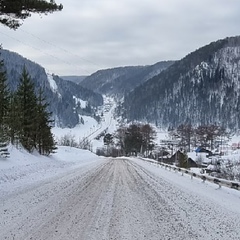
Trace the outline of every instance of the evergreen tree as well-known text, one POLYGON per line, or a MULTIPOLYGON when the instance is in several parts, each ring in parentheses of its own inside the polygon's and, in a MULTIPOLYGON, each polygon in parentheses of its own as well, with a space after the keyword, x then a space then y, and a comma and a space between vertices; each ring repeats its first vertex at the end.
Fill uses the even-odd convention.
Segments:
POLYGON ((109 133, 108 133, 104 136, 103 140, 105 145, 109 146, 109 145, 113 144, 113 135, 109 133))
POLYGON ((51 132, 51 125, 53 121, 51 119, 50 121, 51 115, 52 114, 47 111, 48 104, 43 96, 43 92, 41 88, 39 91, 37 106, 37 136, 36 138, 37 148, 40 154, 44 155, 48 155, 56 150, 55 142, 53 136, 51 132))
POLYGON ((0 60, 0 158, 1 156, 5 157, 9 155, 7 148, 8 142, 9 141, 8 136, 8 127, 7 123, 9 103, 9 98, 10 92, 7 86, 6 80, 7 82, 6 74, 4 70, 4 65, 3 60, 0 60))
POLYGON ((30 152, 35 148, 36 148, 36 141, 37 119, 37 99, 34 90, 34 85, 28 73, 27 72, 25 67, 24 66, 23 71, 20 79, 20 83, 19 85, 16 93, 17 99, 19 106, 18 112, 20 116, 19 117, 19 123, 18 125, 19 129, 17 129, 17 130, 19 134, 19 139, 22 146, 30 152))
POLYGON ((109 133, 108 133, 104 136, 103 141, 105 146, 106 144, 107 156, 109 156, 110 152, 110 146, 113 145, 114 141, 113 143, 113 135, 109 133))
POLYGON ((48 105, 43 96, 43 92, 40 88, 38 99, 35 93, 35 87, 25 67, 24 66, 19 85, 15 93, 10 94, 6 82, 7 81, 6 74, 3 68, 4 66, 3 61, 0 61, 0 156, 8 156, 7 146, 10 140, 12 144, 18 145, 19 143, 30 152, 37 148, 40 154, 48 155, 56 150, 54 139, 51 130, 52 119, 50 121, 51 115, 47 110, 48 105))
POLYGON ((1 23, 6 26, 13 29, 17 29, 21 24, 20 21, 22 21, 27 18, 31 16, 31 13, 36 13, 40 14, 45 13, 43 14, 51 13, 55 11, 61 11, 63 7, 62 4, 58 5, 52 0, 48 1, 44 0, 0 0, 0 23, 1 23))
POLYGON ((18 100, 17 94, 13 93, 11 93, 9 105, 8 120, 9 130, 9 134, 10 140, 12 144, 18 146, 20 142, 19 139, 20 134, 21 130, 21 117, 20 104, 18 100))

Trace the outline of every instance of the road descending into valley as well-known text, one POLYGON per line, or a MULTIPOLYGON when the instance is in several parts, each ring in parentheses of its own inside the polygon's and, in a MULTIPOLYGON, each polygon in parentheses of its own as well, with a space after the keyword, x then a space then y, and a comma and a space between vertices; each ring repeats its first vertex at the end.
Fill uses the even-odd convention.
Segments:
POLYGON ((40 184, 17 191, 8 195, 0 196, 0 239, 30 240, 108 240, 112 239, 117 240, 171 240, 178 239, 185 240, 192 239, 217 240, 240 239, 240 213, 230 211, 217 204, 196 194, 192 194, 177 186, 160 176, 156 176, 136 161, 125 159, 107 159, 85 171, 73 169, 65 174, 51 179, 40 184))

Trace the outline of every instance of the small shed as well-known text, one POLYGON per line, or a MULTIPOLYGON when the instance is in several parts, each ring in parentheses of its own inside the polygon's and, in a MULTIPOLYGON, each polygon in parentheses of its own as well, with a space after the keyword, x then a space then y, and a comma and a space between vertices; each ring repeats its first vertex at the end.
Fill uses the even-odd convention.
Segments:
POLYGON ((193 159, 189 158, 188 159, 188 167, 190 168, 194 168, 198 167, 198 165, 193 159))

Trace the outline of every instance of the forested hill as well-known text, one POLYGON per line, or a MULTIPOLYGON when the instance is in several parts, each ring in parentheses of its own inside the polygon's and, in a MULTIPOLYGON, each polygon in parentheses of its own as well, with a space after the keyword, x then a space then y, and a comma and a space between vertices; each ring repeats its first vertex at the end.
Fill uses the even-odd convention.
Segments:
POLYGON ((154 123, 163 127, 176 126, 183 123, 200 124, 209 124, 213 123, 234 129, 239 129, 240 123, 240 36, 225 39, 214 42, 191 53, 148 81, 139 86, 133 91, 126 95, 122 108, 124 109, 126 118, 130 121, 135 120, 144 120, 154 123))
POLYGON ((125 93, 129 92, 142 83, 153 77, 157 75, 162 71, 170 66, 174 61, 162 61, 164 62, 159 62, 153 65, 145 66, 130 66, 114 68, 110 69, 100 70, 87 77, 82 81, 81 80, 80 85, 87 88, 95 91, 99 93, 104 94, 115 96, 121 98, 125 93))
POLYGON ((15 91, 19 83, 20 78, 24 65, 27 71, 31 77, 37 90, 40 86, 43 90, 47 101, 50 104, 49 109, 53 114, 52 116, 55 121, 55 124, 61 127, 73 127, 79 123, 79 114, 83 115, 87 115, 94 116, 96 107, 103 104, 103 99, 101 95, 93 92, 93 91, 84 88, 77 84, 72 82, 66 81, 57 76, 47 74, 44 68, 37 64, 19 55, 19 54, 2 49, 0 52, 1 53, 0 58, 4 60, 4 65, 6 69, 9 88, 13 91, 15 91), (80 104, 81 100, 87 102, 83 108, 80 104))

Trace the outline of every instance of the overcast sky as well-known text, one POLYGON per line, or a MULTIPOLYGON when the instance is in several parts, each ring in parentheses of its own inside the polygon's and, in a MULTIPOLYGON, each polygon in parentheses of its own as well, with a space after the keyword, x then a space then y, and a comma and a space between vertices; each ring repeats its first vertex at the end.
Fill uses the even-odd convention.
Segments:
POLYGON ((131 65, 148 65, 164 60, 177 60, 182 58, 187 54, 213 41, 227 37, 240 35, 240 0, 234 0, 55 0, 63 5, 63 11, 43 16, 35 15, 25 20, 22 26, 16 32, 0 24, 0 42, 3 48, 16 52, 29 59, 43 66, 48 72, 60 75, 88 75, 100 69, 131 65))

